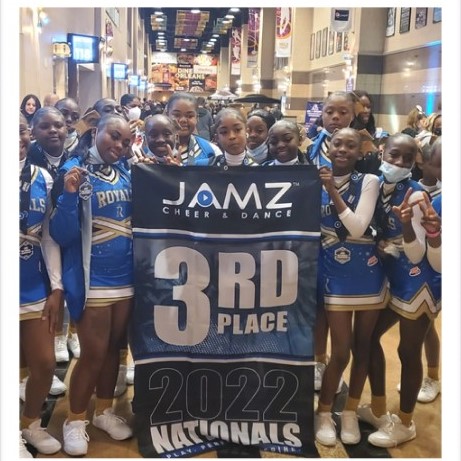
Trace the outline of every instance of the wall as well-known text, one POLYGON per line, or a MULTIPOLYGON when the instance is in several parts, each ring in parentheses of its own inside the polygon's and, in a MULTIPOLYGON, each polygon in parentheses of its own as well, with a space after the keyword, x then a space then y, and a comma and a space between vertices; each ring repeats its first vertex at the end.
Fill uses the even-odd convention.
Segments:
POLYGON ((106 67, 113 62, 127 62, 132 74, 142 71, 143 75, 147 75, 145 68, 148 58, 147 34, 137 8, 132 8, 129 16, 127 8, 53 8, 43 7, 49 19, 40 32, 38 26, 38 8, 19 8, 20 24, 20 102, 25 94, 34 92, 42 101, 45 94, 55 91, 61 97, 69 96, 67 59, 53 58, 52 51, 52 42, 66 42, 69 32, 106 37, 106 20, 110 20, 107 10, 115 17, 117 24, 112 23, 113 39, 100 45, 100 64, 79 64, 76 77, 77 99, 83 112, 98 99, 102 97, 113 97, 118 100, 123 93, 132 92, 143 98, 147 92, 128 86, 127 80, 112 82, 106 75, 106 67), (132 35, 128 37, 128 20, 130 16, 132 35), (112 49, 112 54, 108 56, 109 44, 112 49))

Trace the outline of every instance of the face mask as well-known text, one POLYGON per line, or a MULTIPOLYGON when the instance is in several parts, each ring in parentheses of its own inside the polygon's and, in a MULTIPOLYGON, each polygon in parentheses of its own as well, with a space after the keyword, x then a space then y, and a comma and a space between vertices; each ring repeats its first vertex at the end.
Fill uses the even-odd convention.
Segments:
POLYGON ((141 110, 140 108, 136 106, 129 109, 127 115, 128 120, 131 121, 139 120, 139 119, 141 115, 141 110))
POLYGON ((433 132, 435 134, 433 135, 440 136, 442 135, 442 129, 440 128, 436 128, 436 130, 435 128, 433 132))
POLYGON ((402 168, 384 161, 383 161, 380 168, 386 180, 390 183, 396 183, 411 177, 411 168, 402 168))

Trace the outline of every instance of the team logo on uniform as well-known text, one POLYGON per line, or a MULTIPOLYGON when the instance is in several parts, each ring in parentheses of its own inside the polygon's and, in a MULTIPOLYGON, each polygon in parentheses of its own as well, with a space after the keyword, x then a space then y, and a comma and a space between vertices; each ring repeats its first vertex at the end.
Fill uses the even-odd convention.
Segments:
POLYGON ((410 277, 414 277, 420 275, 421 273, 421 271, 419 267, 417 266, 415 266, 410 269, 409 274, 410 277))
POLYGON ((24 260, 27 260, 33 255, 34 251, 33 245, 29 242, 23 242, 20 246, 19 251, 20 249, 20 258, 24 260))
POLYGON ((351 251, 344 247, 339 247, 341 248, 336 249, 334 253, 334 258, 338 263, 343 264, 348 263, 351 259, 351 251))
POLYGON ((378 258, 374 255, 368 259, 367 264, 368 267, 371 267, 377 264, 378 262, 378 258))
POLYGON ((84 200, 88 200, 92 195, 93 190, 93 186, 87 180, 80 185, 79 190, 79 197, 84 200))

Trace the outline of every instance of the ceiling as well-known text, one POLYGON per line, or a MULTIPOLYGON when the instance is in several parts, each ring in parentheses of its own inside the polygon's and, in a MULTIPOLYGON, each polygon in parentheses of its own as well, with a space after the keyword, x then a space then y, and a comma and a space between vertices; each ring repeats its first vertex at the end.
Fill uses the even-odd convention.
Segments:
POLYGON ((228 46, 231 28, 240 26, 248 21, 248 8, 198 8, 194 9, 183 7, 185 8, 139 8, 141 16, 145 24, 145 28, 149 35, 149 41, 153 52, 161 51, 172 52, 185 52, 197 54, 204 52, 219 54, 221 46, 228 46), (232 14, 233 18, 225 17, 232 14))

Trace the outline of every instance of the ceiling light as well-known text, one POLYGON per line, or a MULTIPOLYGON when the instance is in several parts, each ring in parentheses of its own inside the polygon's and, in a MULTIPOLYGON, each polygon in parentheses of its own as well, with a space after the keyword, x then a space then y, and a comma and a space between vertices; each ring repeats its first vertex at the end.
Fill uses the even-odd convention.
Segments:
POLYGON ((227 14, 225 17, 225 18, 230 19, 234 19, 235 16, 231 14, 227 14))
POLYGON ((199 14, 200 12, 200 10, 198 9, 192 9, 191 12, 193 14, 199 14))
POLYGON ((235 7, 229 9, 231 10, 229 11, 234 12, 239 12, 240 10, 239 8, 235 7))
POLYGON ((157 22, 163 22, 164 20, 164 18, 162 17, 156 17, 155 20, 157 22))
POLYGON ((154 15, 163 15, 163 12, 160 10, 156 11, 155 10, 154 15))

